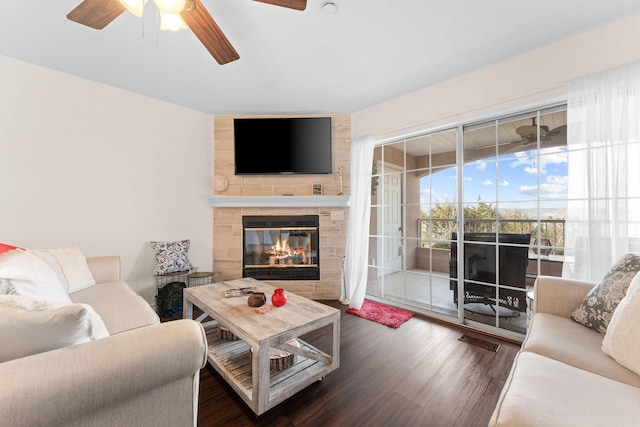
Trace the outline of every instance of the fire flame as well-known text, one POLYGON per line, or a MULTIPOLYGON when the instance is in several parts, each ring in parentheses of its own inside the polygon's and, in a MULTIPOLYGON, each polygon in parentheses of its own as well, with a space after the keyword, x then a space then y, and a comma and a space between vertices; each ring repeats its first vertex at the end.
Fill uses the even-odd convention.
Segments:
POLYGON ((307 259, 306 254, 302 248, 297 248, 292 250, 288 242, 283 240, 282 241, 278 238, 275 245, 271 247, 272 251, 270 252, 279 260, 283 260, 296 255, 302 257, 302 264, 307 264, 307 259))
POLYGON ((277 255, 291 255, 291 250, 289 244, 285 241, 281 241, 279 237, 276 242, 276 245, 273 246, 273 249, 277 255))

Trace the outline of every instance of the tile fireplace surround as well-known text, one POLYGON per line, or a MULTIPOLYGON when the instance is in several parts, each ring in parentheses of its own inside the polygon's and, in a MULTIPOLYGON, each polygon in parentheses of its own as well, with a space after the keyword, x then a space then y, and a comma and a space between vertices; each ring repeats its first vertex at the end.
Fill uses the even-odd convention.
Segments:
POLYGON ((228 189, 221 193, 216 192, 210 199, 213 210, 213 265, 215 281, 242 278, 242 216, 261 215, 319 215, 320 280, 277 280, 265 282, 311 299, 339 299, 341 287, 342 259, 344 255, 349 210, 347 205, 350 192, 349 180, 350 172, 349 162, 351 130, 350 117, 346 115, 331 115, 333 143, 332 151, 333 175, 303 175, 235 176, 233 162, 233 118, 262 116, 216 116, 214 120, 214 174, 227 176, 229 183, 228 189), (312 196, 313 184, 322 184, 322 196, 312 196), (339 171, 342 167, 343 195, 339 197, 340 187, 339 171))

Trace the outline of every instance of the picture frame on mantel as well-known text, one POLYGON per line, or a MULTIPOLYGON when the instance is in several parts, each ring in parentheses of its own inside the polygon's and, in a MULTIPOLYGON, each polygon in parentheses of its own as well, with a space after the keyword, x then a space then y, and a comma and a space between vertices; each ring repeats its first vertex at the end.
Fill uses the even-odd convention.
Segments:
POLYGON ((313 184, 312 187, 312 195, 322 195, 322 185, 320 184, 313 184))

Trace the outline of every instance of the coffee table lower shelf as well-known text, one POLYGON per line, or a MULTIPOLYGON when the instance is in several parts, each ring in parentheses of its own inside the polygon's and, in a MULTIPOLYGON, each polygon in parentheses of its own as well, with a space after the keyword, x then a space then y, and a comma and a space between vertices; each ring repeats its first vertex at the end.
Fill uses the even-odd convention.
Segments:
MULTIPOLYGON (((208 361, 214 368, 231 386, 236 392, 256 414, 260 415, 316 381, 322 380, 325 375, 333 371, 331 364, 297 355, 292 366, 283 370, 270 373, 270 379, 268 401, 262 403, 254 401, 254 396, 252 372, 252 354, 250 346, 242 340, 231 341, 222 339, 219 334, 216 320, 204 324, 208 345, 208 361)), ((325 353, 300 339, 296 338, 300 345, 300 348, 320 355, 326 355, 325 353)))

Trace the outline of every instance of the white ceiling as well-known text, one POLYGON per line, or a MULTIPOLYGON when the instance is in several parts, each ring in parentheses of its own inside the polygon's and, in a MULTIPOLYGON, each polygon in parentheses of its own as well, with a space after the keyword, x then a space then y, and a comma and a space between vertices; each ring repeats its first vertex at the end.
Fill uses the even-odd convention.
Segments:
POLYGON ((3 23, 0 27, 0 54, 16 58, 212 114, 286 114, 351 113, 386 100, 467 72, 639 12, 640 0, 541 0, 531 1, 501 0, 333 0, 339 9, 336 15, 322 13, 323 0, 308 0, 307 11, 300 12, 249 0, 201 0, 241 56, 240 60, 219 66, 191 32, 158 32, 155 4, 149 2, 142 19, 126 12, 100 32, 70 21, 65 16, 82 0, 20 0, 2 2, 3 23))

